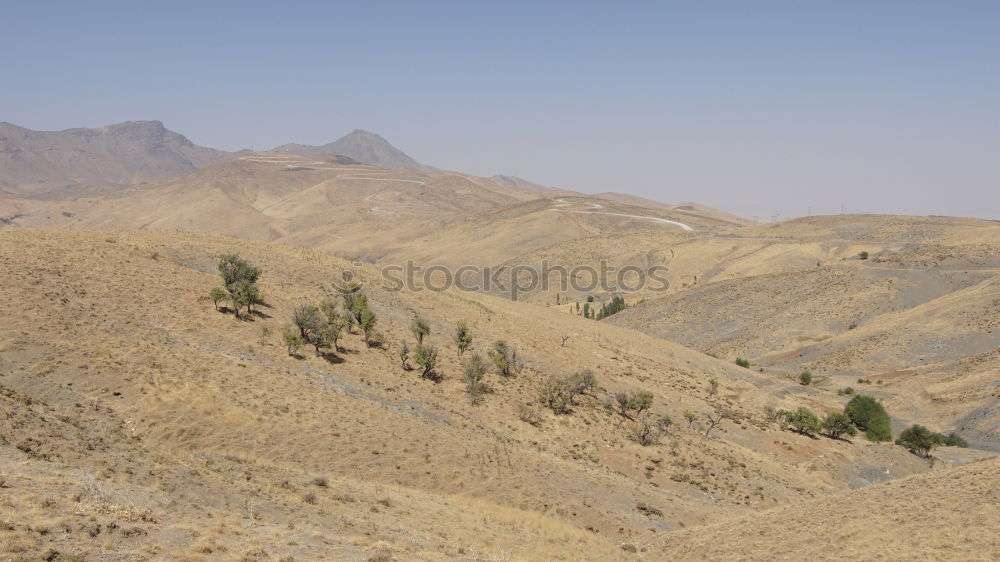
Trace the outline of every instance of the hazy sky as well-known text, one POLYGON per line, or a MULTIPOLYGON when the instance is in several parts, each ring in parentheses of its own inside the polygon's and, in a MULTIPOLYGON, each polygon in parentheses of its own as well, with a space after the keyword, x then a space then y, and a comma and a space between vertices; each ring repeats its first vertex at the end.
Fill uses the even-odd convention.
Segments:
POLYGON ((155 118, 199 144, 226 149, 267 149, 290 141, 322 145, 357 127, 375 131, 421 162, 480 175, 513 174, 541 183, 589 192, 625 191, 669 202, 698 201, 750 217, 838 212, 843 201, 849 211, 966 215, 1000 219, 1000 1, 891 1, 489 2, 184 2, 6 1, 0 11, 0 119, 38 130, 98 125, 155 118))

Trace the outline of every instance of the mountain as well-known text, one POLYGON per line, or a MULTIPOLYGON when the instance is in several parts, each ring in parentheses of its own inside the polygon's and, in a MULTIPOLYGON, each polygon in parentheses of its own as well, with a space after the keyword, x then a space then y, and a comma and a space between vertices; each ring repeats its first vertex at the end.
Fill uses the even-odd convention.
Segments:
POLYGON ((391 145, 386 139, 372 132, 357 129, 352 132, 330 143, 320 146, 314 146, 298 144, 286 144, 274 149, 275 152, 289 152, 303 156, 330 155, 341 155, 349 157, 361 163, 388 169, 401 168, 420 171, 426 171, 432 168, 419 163, 409 156, 391 145))
POLYGON ((0 194, 23 197, 60 197, 75 187, 88 186, 133 184, 159 178, 184 175, 229 157, 233 153, 198 146, 182 135, 168 129, 159 121, 132 121, 98 128, 77 128, 60 131, 35 131, 7 123, 0 123, 0 194))

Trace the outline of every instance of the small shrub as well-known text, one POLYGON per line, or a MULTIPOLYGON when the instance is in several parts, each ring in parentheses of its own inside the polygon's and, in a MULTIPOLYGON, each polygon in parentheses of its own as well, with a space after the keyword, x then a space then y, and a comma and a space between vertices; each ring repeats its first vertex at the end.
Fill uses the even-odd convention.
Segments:
POLYGON ((671 418, 666 415, 651 419, 650 416, 642 415, 629 425, 629 433, 631 438, 641 445, 646 446, 658 443, 660 438, 668 432, 669 428, 673 423, 671 418))
POLYGON ((864 260, 868 260, 869 256, 869 252, 865 251, 862 251, 858 253, 858 255, 859 259, 864 260))
POLYGON ((518 418, 522 421, 531 425, 536 426, 540 425, 541 421, 541 416, 537 409, 533 406, 522 404, 518 410, 518 418))
POLYGON ((328 487, 328 479, 324 476, 318 476, 313 478, 312 482, 315 486, 322 487, 328 487))
POLYGON ((687 422, 689 428, 693 427, 693 423, 697 418, 696 414, 690 411, 684 411, 683 416, 687 422))
POLYGON ((403 370, 406 371, 412 370, 409 364, 410 353, 410 349, 406 341, 402 341, 399 356, 403 370))
POLYGON ((741 367, 746 368, 750 368, 750 361, 742 358, 738 358, 735 360, 735 364, 741 367))
POLYGON ((851 387, 846 387, 839 390, 838 391, 838 395, 853 395, 855 390, 851 387))
POLYGON ((567 377, 550 377, 543 386, 540 395, 540 402, 549 407, 557 414, 569 413, 576 397, 596 388, 596 379, 588 369, 584 371, 567 377))
POLYGON ((314 506, 317 502, 317 498, 316 494, 312 492, 308 492, 302 496, 303 502, 314 506))
POLYGON ((297 334, 289 330, 285 330, 282 335, 283 341, 287 349, 289 356, 296 356, 298 350, 304 343, 303 339, 297 334))
POLYGON ((620 409, 621 415, 627 418, 629 417, 629 411, 635 411, 638 415, 652 406, 654 397, 652 393, 643 391, 634 393, 616 393, 615 399, 620 409))
POLYGON ((220 288, 215 288, 211 290, 209 295, 213 302, 214 306, 217 312, 219 309, 219 303, 228 300, 228 293, 224 290, 220 288))
POLYGON ((810 371, 805 371, 799 375, 799 384, 805 386, 809 386, 812 382, 812 375, 810 371))
POLYGON ((709 394, 713 396, 718 394, 719 384, 718 380, 714 377, 709 380, 709 394))
POLYGON ((957 447, 964 448, 968 447, 968 443, 965 439, 958 435, 954 431, 944 438, 943 444, 946 446, 952 446, 957 447))

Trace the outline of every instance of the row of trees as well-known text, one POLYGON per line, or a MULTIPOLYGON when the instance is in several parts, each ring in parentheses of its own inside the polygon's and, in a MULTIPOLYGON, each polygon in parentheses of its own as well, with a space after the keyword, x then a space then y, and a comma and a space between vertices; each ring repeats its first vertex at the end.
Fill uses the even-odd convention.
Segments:
MULTIPOLYGON (((589 295, 581 310, 579 301, 576 304, 576 312, 580 315, 590 319, 600 320, 626 309, 627 305, 623 297, 615 295, 609 303, 602 303, 599 310, 594 303, 594 297, 589 295)), ((557 296, 557 305, 558 303, 558 294, 557 296)))

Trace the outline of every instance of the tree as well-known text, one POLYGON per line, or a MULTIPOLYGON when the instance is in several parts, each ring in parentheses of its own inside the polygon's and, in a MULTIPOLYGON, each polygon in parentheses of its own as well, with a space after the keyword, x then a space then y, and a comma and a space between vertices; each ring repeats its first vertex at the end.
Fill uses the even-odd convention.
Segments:
POLYGON ((285 330, 282 335, 283 342, 286 346, 289 356, 296 356, 298 348, 304 343, 302 337, 290 330, 285 330))
POLYGON ((401 342, 401 347, 399 355, 401 361, 401 365, 404 371, 408 371, 412 369, 408 363, 410 355, 410 349, 407 342, 405 340, 401 342))
POLYGON ((787 424, 791 426, 796 431, 805 435, 809 435, 813 432, 818 432, 821 427, 820 421, 814 413, 805 407, 801 407, 794 411, 782 411, 781 413, 787 424))
POLYGON ((710 387, 709 391, 710 395, 714 395, 718 394, 719 383, 717 379, 713 377, 709 381, 710 387))
POLYGON ((430 328, 427 322, 418 316, 413 319, 410 329, 417 341, 418 345, 422 345, 424 337, 430 335, 430 328))
POLYGON ((707 422, 708 424, 705 432, 705 436, 708 437, 711 431, 720 424, 722 420, 730 416, 725 410, 720 412, 716 412, 714 415, 710 414, 706 414, 707 422))
POLYGON ((849 417, 845 414, 841 412, 831 412, 825 417, 822 423, 822 428, 832 439, 837 439, 842 435, 846 435, 851 437, 855 436, 857 432, 849 417))
POLYGON ((439 380, 439 376, 435 371, 437 356, 437 352, 435 348, 429 345, 424 345, 418 344, 414 350, 414 362, 422 369, 421 377, 433 380, 439 380))
POLYGON ((264 303, 255 284, 260 276, 260 270, 238 256, 234 254, 222 255, 218 263, 218 269, 230 301, 233 305, 234 316, 239 317, 239 310, 242 305, 247 307, 248 313, 252 313, 252 305, 264 303))
POLYGON ((456 327, 455 337, 454 340, 458 350, 458 355, 462 356, 467 349, 471 346, 473 339, 471 334, 467 326, 464 322, 459 322, 456 327))
POLYGON ((805 371, 800 374, 799 379, 799 383, 804 386, 810 385, 812 381, 812 375, 810 371, 805 371))
POLYGON ((260 345, 263 346, 267 345, 267 340, 271 334, 270 328, 266 326, 262 326, 258 332, 259 340, 260 345))
POLYGON ((859 251, 858 257, 862 260, 867 260, 869 257, 869 252, 865 251, 861 251, 860 253, 859 251))
POLYGON ((300 337, 307 342, 310 340, 311 335, 319 331, 323 325, 323 318, 318 308, 311 305, 300 305, 293 313, 292 322, 298 328, 300 337))
POLYGON ((487 369, 487 364, 478 353, 474 353, 462 363, 463 371, 463 380, 466 384, 466 390, 473 404, 478 404, 488 390, 484 380, 487 369))
POLYGON ((503 340, 499 340, 494 343, 494 348, 490 353, 490 358, 494 366, 499 374, 505 377, 510 377, 520 372, 523 366, 518 360, 516 350, 509 346, 503 340))
POLYGON ((925 458, 929 457, 932 449, 937 446, 943 444, 946 438, 939 433, 932 432, 925 427, 918 424, 901 432, 895 443, 906 448, 915 454, 925 458))
POLYGON ((845 407, 845 413, 860 430, 865 431, 868 439, 872 441, 888 441, 892 440, 890 417, 880 402, 869 396, 855 395, 845 407))
POLYGON ((627 306, 624 300, 621 296, 613 296, 610 302, 602 305, 601 309, 597 315, 598 320, 602 319, 617 313, 627 308, 627 306))
POLYGON ((630 436, 641 445, 646 446, 658 443, 661 436, 666 434, 669 428, 672 424, 672 420, 669 416, 665 415, 655 418, 645 415, 641 415, 629 427, 630 436))
POLYGON ((685 411, 683 415, 688 424, 689 428, 693 427, 693 423, 696 419, 696 414, 690 411, 685 411))
POLYGON ((628 412, 633 410, 640 415, 651 407, 653 403, 653 393, 642 391, 634 393, 616 393, 615 399, 619 406, 621 415, 630 419, 628 412))
POLYGON ((217 312, 219 309, 219 303, 225 301, 229 298, 227 293, 224 289, 220 288, 215 288, 211 290, 210 295, 209 295, 213 302, 214 306, 217 312))

